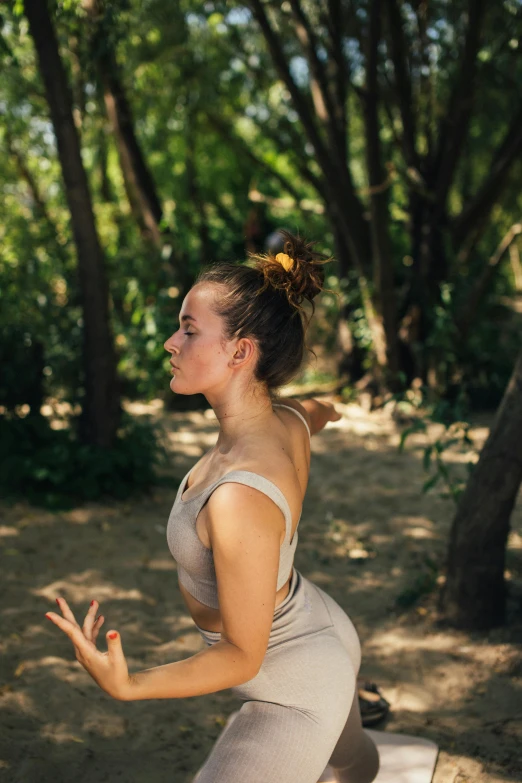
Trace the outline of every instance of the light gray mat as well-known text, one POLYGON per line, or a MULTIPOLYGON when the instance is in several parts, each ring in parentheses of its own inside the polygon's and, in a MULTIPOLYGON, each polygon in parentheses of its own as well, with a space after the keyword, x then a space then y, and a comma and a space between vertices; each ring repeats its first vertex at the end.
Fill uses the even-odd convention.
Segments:
MULTIPOLYGON (((431 783, 438 753, 438 746, 430 740, 407 735, 376 731, 369 729, 364 729, 377 745, 380 759, 380 770, 373 783, 431 783)), ((328 766, 319 779, 320 783, 335 783, 335 779, 331 770, 328 766)))

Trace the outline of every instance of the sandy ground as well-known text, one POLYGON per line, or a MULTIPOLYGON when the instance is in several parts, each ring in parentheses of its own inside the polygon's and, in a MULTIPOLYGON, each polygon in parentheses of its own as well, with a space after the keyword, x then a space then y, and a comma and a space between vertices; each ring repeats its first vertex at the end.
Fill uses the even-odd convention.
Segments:
MULTIPOLYGON (((204 646, 183 606, 164 532, 179 478, 214 441, 217 425, 209 413, 157 413, 172 449, 171 486, 158 488, 148 499, 126 503, 96 503, 67 512, 47 513, 23 503, 1 506, 0 541, 2 548, 2 616, 0 691, 0 779, 16 783, 53 782, 188 783, 209 752, 229 713, 240 704, 227 692, 185 700, 118 703, 101 692, 75 660, 69 642, 43 615, 55 606, 55 595, 64 595, 81 618, 93 597, 101 602, 107 625, 120 630, 131 672, 183 658, 204 646)), ((369 414, 354 405, 339 405, 345 417, 314 437, 311 477, 302 518, 295 567, 330 593, 352 617, 363 643, 363 674, 379 683, 394 709, 385 728, 432 739, 441 746, 434 783, 505 783, 522 780, 522 662, 520 657, 522 572, 522 502, 517 503, 506 564, 511 586, 510 625, 482 635, 445 629, 436 619, 436 591, 423 595, 409 609, 400 609, 396 600, 417 585, 434 565, 442 574, 447 535, 454 509, 453 502, 432 493, 423 496, 422 437, 418 435, 404 454, 398 454, 399 429, 385 411, 369 414)), ((472 431, 479 445, 485 440, 486 421, 472 431)), ((464 457, 455 453, 448 458, 458 467, 464 457)))

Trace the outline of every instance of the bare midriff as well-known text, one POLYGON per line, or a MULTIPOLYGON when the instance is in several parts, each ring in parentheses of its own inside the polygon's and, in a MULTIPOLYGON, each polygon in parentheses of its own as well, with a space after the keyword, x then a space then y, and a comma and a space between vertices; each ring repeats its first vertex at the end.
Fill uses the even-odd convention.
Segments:
MULTIPOLYGON (((219 609, 215 609, 204 604, 193 597, 179 581, 179 587, 190 615, 197 626, 203 630, 218 632, 222 632, 221 618, 219 609)), ((291 578, 289 578, 285 585, 276 592, 276 596, 274 610, 281 604, 288 594, 291 578)))

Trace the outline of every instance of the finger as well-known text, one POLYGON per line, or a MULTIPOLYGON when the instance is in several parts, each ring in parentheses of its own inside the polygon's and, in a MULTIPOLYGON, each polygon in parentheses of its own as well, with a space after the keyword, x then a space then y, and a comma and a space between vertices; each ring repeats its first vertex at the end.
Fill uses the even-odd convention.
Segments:
POLYGON ((76 649, 81 654, 88 653, 93 647, 93 643, 87 640, 79 626, 53 612, 48 612, 45 616, 49 619, 56 625, 69 637, 76 649))
POLYGON ((79 626, 75 618, 73 613, 69 607, 66 600, 62 597, 60 597, 55 599, 65 619, 79 627, 79 626))
POLYGON ((96 620, 93 627, 92 636, 92 641, 95 643, 97 639, 99 631, 100 630, 105 618, 101 615, 96 619, 96 620))
POLYGON ((82 628, 83 632, 87 639, 92 640, 93 625, 95 621, 96 613, 99 607, 98 601, 92 600, 89 609, 85 617, 82 628))

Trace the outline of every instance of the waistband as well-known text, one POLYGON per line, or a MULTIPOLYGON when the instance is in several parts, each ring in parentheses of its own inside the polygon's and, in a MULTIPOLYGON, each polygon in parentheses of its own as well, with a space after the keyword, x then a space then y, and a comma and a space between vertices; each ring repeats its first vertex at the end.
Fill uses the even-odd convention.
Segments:
MULTIPOLYGON (((295 596, 303 582, 303 578, 299 571, 293 567, 290 582, 289 591, 287 595, 279 605, 275 608, 274 615, 274 620, 280 617, 280 616, 295 596)), ((201 628, 196 624, 194 624, 205 641, 211 643, 219 641, 221 638, 221 632, 210 631, 201 628)))

